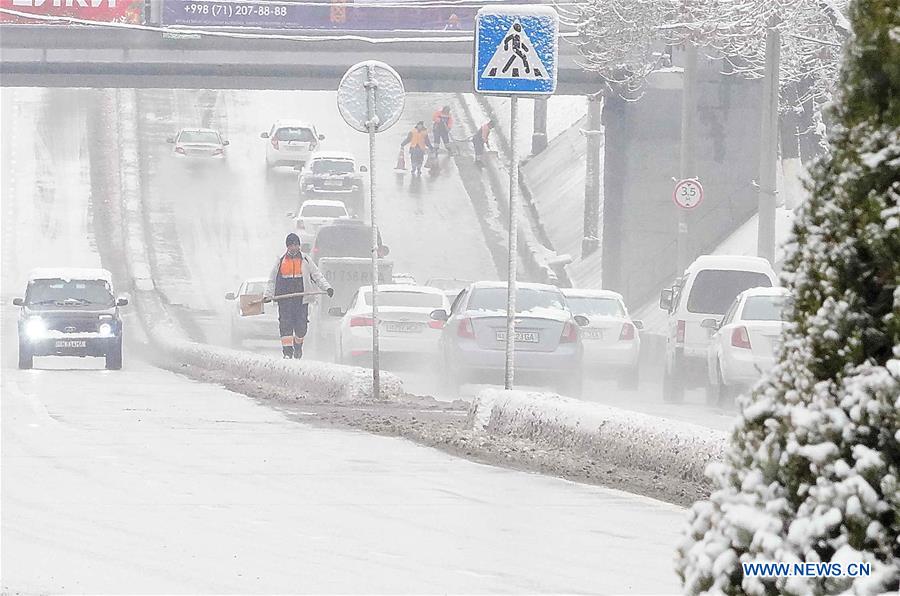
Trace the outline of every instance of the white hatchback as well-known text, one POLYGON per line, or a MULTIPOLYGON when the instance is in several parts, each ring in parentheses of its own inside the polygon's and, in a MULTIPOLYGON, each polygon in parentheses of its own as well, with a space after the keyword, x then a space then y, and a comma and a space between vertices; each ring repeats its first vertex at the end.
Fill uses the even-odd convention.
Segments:
MULTIPOLYGON (((436 310, 449 311, 449 304, 443 293, 438 289, 425 286, 387 284, 378 286, 379 340, 379 353, 389 352, 433 355, 437 355, 443 322, 432 320, 429 315, 436 310)), ((348 363, 358 362, 363 356, 371 356, 373 323, 371 300, 371 287, 361 287, 353 298, 347 311, 343 316, 337 336, 337 353, 341 362, 348 363)))
POLYGON ((753 384, 766 372, 774 366, 776 353, 785 325, 784 321, 786 308, 791 303, 788 289, 776 287, 751 288, 739 294, 720 321, 714 318, 705 319, 701 325, 711 331, 712 335, 707 354, 708 370, 707 400, 711 403, 720 403, 732 400, 740 390, 753 384))
POLYGON ((588 319, 589 324, 580 328, 583 346, 584 373, 617 377, 621 388, 636 388, 639 381, 640 336, 638 332, 643 326, 642 322, 631 319, 620 294, 607 290, 573 289, 562 289, 570 311, 574 315, 582 315, 588 319))
POLYGON ((331 224, 338 220, 351 218, 343 201, 331 200, 308 200, 303 202, 295 219, 295 226, 301 241, 301 248, 305 251, 309 251, 314 242, 319 229, 323 226, 331 224))
POLYGON ((260 137, 268 140, 266 147, 266 167, 270 168, 282 165, 289 165, 302 168, 309 159, 311 154, 318 148, 319 142, 325 139, 324 135, 319 134, 314 126, 301 121, 285 120, 279 120, 274 123, 269 131, 260 133, 260 137))

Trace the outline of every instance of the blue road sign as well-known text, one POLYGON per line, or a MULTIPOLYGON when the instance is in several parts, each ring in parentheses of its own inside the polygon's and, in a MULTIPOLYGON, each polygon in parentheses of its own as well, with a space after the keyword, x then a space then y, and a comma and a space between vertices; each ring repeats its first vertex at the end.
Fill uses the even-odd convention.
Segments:
POLYGON ((523 6, 485 7, 477 12, 475 27, 475 91, 479 93, 503 95, 547 95, 555 93, 557 78, 558 44, 558 14, 551 6, 523 6))

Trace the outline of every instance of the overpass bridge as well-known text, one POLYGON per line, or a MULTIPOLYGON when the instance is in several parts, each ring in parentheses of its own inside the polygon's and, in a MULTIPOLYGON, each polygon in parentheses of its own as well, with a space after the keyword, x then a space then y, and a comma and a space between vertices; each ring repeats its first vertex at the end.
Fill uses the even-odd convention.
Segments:
MULTIPOLYGON (((472 90, 473 41, 463 33, 390 33, 391 39, 368 39, 355 35, 337 36, 332 33, 312 36, 309 31, 296 32, 280 31, 274 36, 271 31, 214 32, 204 36, 188 29, 135 28, 89 25, 82 26, 7 24, 0 25, 0 86, 167 88, 224 88, 334 90, 348 67, 359 61, 377 58, 393 66, 401 75, 408 92, 456 92, 472 90)), ((577 65, 577 49, 563 37, 560 44, 557 94, 592 94, 600 89, 600 78, 577 65)))

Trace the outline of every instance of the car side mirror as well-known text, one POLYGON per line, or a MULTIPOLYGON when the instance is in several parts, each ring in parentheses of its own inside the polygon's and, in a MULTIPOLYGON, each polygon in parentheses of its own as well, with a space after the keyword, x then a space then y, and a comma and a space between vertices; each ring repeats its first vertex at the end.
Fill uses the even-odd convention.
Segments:
POLYGON ((166 140, 167 143, 174 144, 175 142, 175 138, 173 137, 167 137, 166 140))
POLYGON ((382 245, 378 247, 377 252, 377 256, 382 258, 387 256, 390 254, 390 250, 388 246, 384 245, 382 245))
POLYGON ((361 173, 365 173, 369 171, 368 170, 367 166, 363 165, 361 165, 360 167, 359 165, 359 170, 361 173))
POLYGON ((339 307, 330 307, 328 310, 328 315, 330 316, 337 317, 341 317, 346 313, 339 307))
POLYGON ((127 306, 129 303, 128 299, 123 297, 119 297, 116 302, 116 306, 119 307, 127 306))
POLYGON ((223 146, 227 146, 230 145, 230 141, 226 140, 225 139, 222 143, 223 146))
POLYGON ((438 309, 431 312, 429 316, 432 320, 446 322, 449 320, 449 315, 446 310, 442 309, 438 309))
POLYGON ((668 288, 662 290, 660 294, 659 305, 660 308, 669 312, 671 309, 674 293, 673 289, 668 288))
POLYGON ((318 136, 318 140, 323 141, 325 140, 325 135, 323 134, 319 134, 318 136))
POLYGON ((225 299, 228 300, 235 300, 236 298, 236 296, 234 292, 229 292, 225 294, 225 299))
POLYGON ((642 320, 634 320, 633 318, 632 323, 636 329, 641 330, 645 329, 644 328, 644 324, 642 320))
POLYGON ((264 139, 268 139, 269 137, 269 133, 267 132, 264 132, 260 133, 260 138, 264 139))
POLYGON ((21 298, 15 298, 13 301, 13 305, 18 306, 23 306, 24 304, 24 300, 21 298))
POLYGON ((574 320, 579 327, 583 327, 588 326, 590 322, 588 318, 582 315, 575 315, 574 320))
POLYGON ((714 318, 707 318, 702 320, 700 327, 712 330, 716 330, 720 327, 718 321, 714 318))

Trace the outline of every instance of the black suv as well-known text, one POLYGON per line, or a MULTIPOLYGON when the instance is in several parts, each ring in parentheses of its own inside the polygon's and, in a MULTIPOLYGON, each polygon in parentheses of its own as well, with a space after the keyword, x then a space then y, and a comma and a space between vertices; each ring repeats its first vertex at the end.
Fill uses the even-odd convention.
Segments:
POLYGON ((299 185, 301 202, 308 198, 333 199, 343 201, 349 212, 358 217, 362 217, 364 212, 364 184, 361 174, 368 171, 365 165, 357 166, 353 155, 342 152, 323 152, 313 152, 309 162, 299 176, 299 185))
MULTIPOLYGON (((350 219, 348 220, 337 220, 332 224, 321 227, 316 236, 312 251, 313 262, 317 264, 322 257, 342 257, 371 258, 372 234, 372 227, 358 220, 350 219)), ((379 231, 377 240, 379 257, 388 256, 389 248, 382 244, 381 236, 379 231)))
POLYGON ((42 269, 31 272, 24 299, 16 298, 12 304, 21 307, 18 322, 18 368, 32 369, 34 356, 84 356, 105 357, 106 369, 119 370, 122 366, 122 347, 123 325, 118 308, 127 305, 127 299, 114 297, 110 273, 102 269, 42 269))

